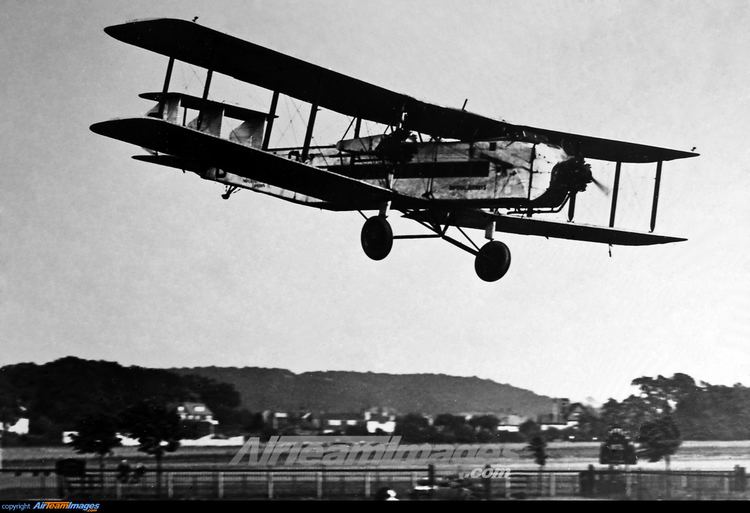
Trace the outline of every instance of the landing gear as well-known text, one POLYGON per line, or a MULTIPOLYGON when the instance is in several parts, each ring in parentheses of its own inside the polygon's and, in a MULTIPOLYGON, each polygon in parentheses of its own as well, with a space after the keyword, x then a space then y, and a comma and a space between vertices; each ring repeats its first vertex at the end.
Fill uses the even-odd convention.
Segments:
POLYGON ((511 261, 511 255, 507 246, 503 243, 499 241, 490 241, 481 248, 476 255, 475 262, 475 269, 476 273, 482 281, 492 282, 497 281, 505 275, 509 268, 511 261))
MULTIPOLYGON (((446 232, 450 225, 448 218, 431 221, 415 219, 420 224, 435 233, 431 235, 400 235, 394 236, 392 229, 381 209, 381 214, 366 219, 361 232, 361 244, 366 255, 373 260, 381 260, 388 256, 392 248, 394 239, 415 239, 438 238, 446 241, 475 256, 475 271, 479 278, 487 282, 495 282, 504 276, 508 271, 511 261, 510 250, 503 242, 491 240, 481 247, 477 246, 467 234, 458 226, 452 225, 470 242, 470 246, 447 235, 446 232)), ((485 234, 488 238, 492 236, 494 230, 488 229, 485 234)))
POLYGON ((384 216, 377 215, 367 219, 362 229, 361 236, 361 242, 363 250, 368 257, 374 260, 383 260, 390 252, 393 245, 393 233, 390 225, 384 216))

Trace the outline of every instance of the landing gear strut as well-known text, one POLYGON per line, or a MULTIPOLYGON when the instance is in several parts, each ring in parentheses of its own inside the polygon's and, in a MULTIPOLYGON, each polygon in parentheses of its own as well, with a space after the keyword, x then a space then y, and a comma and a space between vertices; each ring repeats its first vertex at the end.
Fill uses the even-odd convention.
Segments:
POLYGON ((390 252, 393 245, 393 233, 390 225, 384 216, 379 215, 371 217, 365 222, 361 232, 361 242, 363 250, 368 257, 374 260, 383 260, 390 252))
MULTIPOLYGON (((416 219, 421 224, 435 233, 431 235, 402 235, 394 236, 392 229, 383 213, 366 219, 361 232, 361 244, 366 255, 373 260, 381 260, 387 257, 392 248, 394 239, 409 239, 440 238, 470 253, 475 255, 475 271, 479 278, 487 282, 497 281, 507 273, 511 262, 511 256, 509 248, 503 243, 499 241, 491 240, 480 248, 464 232, 459 226, 455 227, 472 244, 469 246, 445 234, 449 226, 448 222, 442 227, 438 221, 431 223, 416 219)), ((493 235, 488 229, 488 238, 493 235)))
POLYGON ((482 281, 492 282, 497 281, 505 275, 509 268, 511 261, 511 255, 507 246, 503 243, 499 241, 491 241, 487 243, 477 252, 475 260, 475 269, 476 273, 482 281))

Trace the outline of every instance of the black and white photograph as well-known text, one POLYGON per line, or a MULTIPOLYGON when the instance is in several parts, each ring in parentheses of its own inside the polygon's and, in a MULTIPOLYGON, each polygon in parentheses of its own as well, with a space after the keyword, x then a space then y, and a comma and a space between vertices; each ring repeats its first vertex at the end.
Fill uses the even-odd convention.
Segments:
POLYGON ((745 0, 242 0, 186 1, 3 0, 0 11, 1 100, 0 175, 0 505, 4 513, 46 508, 103 511, 157 501, 235 506, 253 502, 493 501, 514 503, 578 501, 742 501, 750 499, 750 155, 750 4, 745 0))

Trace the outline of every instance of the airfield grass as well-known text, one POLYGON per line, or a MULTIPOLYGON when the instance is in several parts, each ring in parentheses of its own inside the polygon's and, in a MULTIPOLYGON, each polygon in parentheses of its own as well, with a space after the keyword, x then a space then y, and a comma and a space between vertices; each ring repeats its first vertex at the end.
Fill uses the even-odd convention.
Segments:
MULTIPOLYGON (((750 441, 685 441, 672 459, 672 468, 676 470, 730 470, 737 464, 750 468, 750 441)), ((9 447, 2 450, 2 468, 33 467, 49 468, 54 466, 56 460, 66 458, 85 458, 89 468, 98 468, 99 460, 96 456, 76 454, 70 447, 57 446, 53 447, 9 447)), ((166 454, 163 460, 164 468, 214 468, 227 467, 241 447, 181 447, 175 452, 166 454)), ((600 442, 550 442, 547 448, 549 459, 545 468, 552 470, 584 470, 590 463, 598 467, 600 442)), ((537 467, 524 449, 526 444, 519 443, 511 444, 493 444, 499 456, 492 459, 464 457, 442 466, 461 468, 467 466, 483 465, 487 463, 518 469, 533 469, 537 467)), ((105 460, 105 468, 112 469, 125 457, 132 465, 142 461, 147 466, 154 465, 154 458, 138 451, 136 447, 118 447, 105 460)), ((664 469, 664 463, 639 462, 635 467, 650 470, 664 469)), ((404 467, 427 466, 422 463, 416 465, 412 462, 391 462, 387 467, 404 467)), ((248 458, 244 457, 239 466, 248 466, 248 458)), ((315 466, 319 468, 322 463, 316 462, 315 466)))

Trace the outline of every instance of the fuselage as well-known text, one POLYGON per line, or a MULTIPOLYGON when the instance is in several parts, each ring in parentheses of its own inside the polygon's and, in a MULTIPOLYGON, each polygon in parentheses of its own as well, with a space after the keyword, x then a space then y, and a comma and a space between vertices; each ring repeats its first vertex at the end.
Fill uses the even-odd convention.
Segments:
MULTIPOLYGON (((384 160, 373 150, 379 141, 375 138, 363 138, 338 142, 337 146, 310 149, 307 163, 346 176, 392 189, 402 195, 429 200, 438 203, 449 203, 485 208, 556 208, 565 201, 567 191, 554 187, 553 172, 557 164, 571 159, 562 148, 552 145, 502 140, 473 142, 439 142, 409 143, 409 161, 395 163, 384 160)), ((257 191, 299 203, 324 208, 323 201, 235 175, 209 169, 204 178, 257 191)), ((300 159, 300 149, 286 148, 271 151, 285 158, 300 159)))

